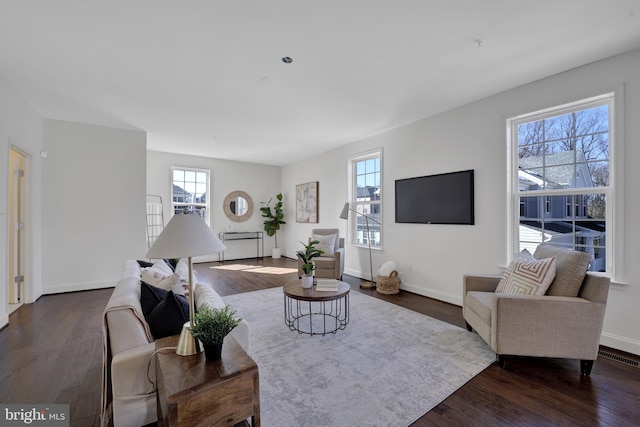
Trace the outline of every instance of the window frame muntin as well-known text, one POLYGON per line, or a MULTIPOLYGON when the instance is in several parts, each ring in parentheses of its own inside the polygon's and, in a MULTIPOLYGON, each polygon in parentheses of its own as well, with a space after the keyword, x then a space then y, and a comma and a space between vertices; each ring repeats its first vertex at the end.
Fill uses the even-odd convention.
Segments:
POLYGON ((541 196, 591 194, 604 193, 606 197, 606 217, 607 243, 605 247, 607 252, 605 272, 591 272, 592 274, 610 277, 614 283, 624 284, 624 266, 623 259, 624 237, 621 231, 624 223, 624 184, 623 177, 624 153, 623 125, 624 86, 620 85, 613 89, 604 91, 592 96, 588 96, 569 102, 512 117, 506 119, 507 175, 507 212, 508 226, 506 236, 508 262, 513 254, 519 252, 519 228, 520 220, 519 197, 534 197, 541 196), (520 124, 550 118, 577 111, 597 107, 608 103, 609 125, 609 139, 608 143, 609 153, 609 185, 605 187, 578 187, 565 190, 538 190, 520 191, 518 183, 519 158, 518 153, 519 149, 517 128, 520 124))
MULTIPOLYGON (((357 206, 367 204, 371 205, 375 204, 379 206, 380 214, 379 220, 380 236, 380 245, 371 245, 371 250, 382 250, 384 243, 383 209, 384 205, 384 183, 383 148, 379 147, 353 156, 348 159, 348 197, 350 208, 357 211, 357 206), (380 165, 379 171, 380 175, 380 189, 381 197, 379 201, 357 202, 357 162, 377 158, 378 157, 380 165)), ((348 220, 348 234, 347 239, 348 243, 356 247, 369 248, 366 243, 357 243, 355 238, 357 226, 357 217, 360 216, 350 210, 348 220)))
POLYGON ((211 227, 211 171, 207 169, 182 166, 172 166, 170 171, 171 217, 175 214, 176 207, 185 206, 189 206, 204 207, 206 212, 204 220, 207 225, 211 227), (192 203, 174 202, 174 195, 173 188, 174 178, 173 178, 175 170, 194 172, 199 173, 197 172, 206 173, 206 191, 207 197, 205 203, 192 203))

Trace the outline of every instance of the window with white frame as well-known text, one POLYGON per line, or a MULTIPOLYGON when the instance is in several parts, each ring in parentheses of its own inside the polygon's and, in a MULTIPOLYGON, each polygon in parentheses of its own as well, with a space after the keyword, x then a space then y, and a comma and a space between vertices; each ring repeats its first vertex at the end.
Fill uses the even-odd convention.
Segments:
POLYGON ((519 251, 527 248, 532 254, 541 243, 552 244, 591 254, 592 260, 588 270, 612 274, 614 235, 613 231, 614 189, 613 185, 614 109, 615 99, 613 93, 514 118, 508 120, 510 160, 511 221, 513 241, 512 248, 519 251))
POLYGON ((382 190, 381 186, 382 178, 381 158, 382 154, 381 149, 350 159, 350 167, 351 187, 349 192, 351 208, 359 214, 350 213, 350 229, 353 230, 351 236, 352 243, 359 245, 366 245, 370 243, 372 248, 381 248, 382 244, 382 190))
POLYGON ((209 171, 205 170, 174 167, 172 169, 172 207, 174 213, 182 212, 186 209, 190 211, 194 211, 204 219, 207 224, 209 224, 209 171))

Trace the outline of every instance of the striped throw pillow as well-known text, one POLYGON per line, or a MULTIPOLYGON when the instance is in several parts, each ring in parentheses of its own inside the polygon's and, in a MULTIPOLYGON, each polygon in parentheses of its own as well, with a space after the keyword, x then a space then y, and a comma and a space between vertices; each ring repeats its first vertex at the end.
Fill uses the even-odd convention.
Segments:
POLYGON ((495 292, 499 293, 525 295, 544 295, 555 277, 556 273, 556 261, 555 257, 531 261, 513 261, 503 275, 495 292))

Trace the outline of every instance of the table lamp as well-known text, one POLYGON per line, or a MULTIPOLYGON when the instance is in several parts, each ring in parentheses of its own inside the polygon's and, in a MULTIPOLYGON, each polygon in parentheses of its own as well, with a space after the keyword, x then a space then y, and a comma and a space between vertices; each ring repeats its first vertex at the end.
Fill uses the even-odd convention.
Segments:
POLYGON ((381 223, 374 219, 366 215, 355 210, 351 209, 348 202, 346 202, 343 208, 339 217, 342 219, 348 220, 349 212, 350 210, 358 215, 363 216, 366 220, 367 236, 368 246, 370 265, 370 277, 371 279, 370 284, 360 285, 361 288, 372 288, 376 287, 373 274, 372 267, 372 263, 371 238, 370 233, 369 220, 381 225, 381 223))
POLYGON ((189 310, 189 321, 184 324, 180 336, 176 353, 183 356, 196 354, 202 350, 198 341, 190 334, 190 325, 194 318, 195 312, 195 302, 193 288, 193 274, 192 257, 211 254, 223 251, 227 248, 197 213, 186 210, 181 214, 175 214, 157 238, 145 256, 152 259, 188 258, 189 310))

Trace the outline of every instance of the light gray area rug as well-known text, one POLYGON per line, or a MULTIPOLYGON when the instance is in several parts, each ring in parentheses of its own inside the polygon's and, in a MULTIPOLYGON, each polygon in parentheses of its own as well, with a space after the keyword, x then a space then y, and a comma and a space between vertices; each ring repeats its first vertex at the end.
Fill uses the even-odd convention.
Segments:
POLYGON ((346 329, 324 336, 302 335, 285 327, 282 287, 227 296, 223 299, 249 322, 251 333, 251 353, 259 368, 262 425, 266 427, 326 426, 331 427, 375 426, 407 426, 419 418, 492 363, 496 356, 478 335, 421 314, 357 292, 350 292, 350 321, 346 329))

